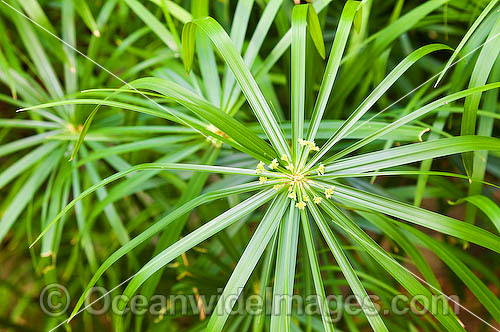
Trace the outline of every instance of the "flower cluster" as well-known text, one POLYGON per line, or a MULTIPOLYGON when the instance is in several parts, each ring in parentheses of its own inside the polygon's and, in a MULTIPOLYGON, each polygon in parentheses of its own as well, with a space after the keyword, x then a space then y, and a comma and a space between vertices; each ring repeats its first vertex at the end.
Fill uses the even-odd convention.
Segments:
MULTIPOLYGON (((312 171, 307 172, 303 170, 297 165, 291 162, 289 158, 285 153, 280 158, 283 163, 284 168, 290 172, 283 172, 280 182, 272 187, 276 190, 281 190, 283 187, 288 186, 288 198, 296 202, 294 206, 303 211, 310 201, 307 192, 311 193, 312 192, 310 184, 314 183, 312 178, 307 177, 312 171)), ((308 141, 301 139, 297 140, 301 146, 309 148, 305 151, 318 151, 319 147, 312 141, 308 141)), ((328 187, 321 186, 324 190, 324 194, 327 200, 332 197, 334 190, 334 186, 328 187)), ((279 161, 275 157, 268 166, 270 171, 274 171, 278 170, 280 165, 279 161)), ((266 171, 266 164, 262 161, 260 161, 255 169, 256 174, 260 174, 266 171)), ((316 170, 317 174, 321 176, 325 175, 325 166, 321 163, 316 170)), ((322 201, 324 199, 313 194, 312 201, 313 203, 319 205, 322 201)), ((259 176, 259 183, 263 184, 267 182, 268 178, 264 176, 259 176)), ((316 181, 315 185, 320 185, 316 181)))
POLYGON ((258 165, 257 166, 256 170, 256 174, 261 174, 264 170, 265 172, 265 166, 264 162, 260 161, 258 165))
POLYGON ((324 175, 325 169, 323 164, 320 164, 318 168, 318 175, 324 175))
POLYGON ((277 159, 275 157, 275 160, 274 158, 269 166, 270 169, 272 170, 276 170, 278 168, 279 164, 277 159))
POLYGON ((328 199, 330 199, 333 194, 334 190, 335 187, 333 185, 332 187, 325 189, 325 197, 328 199))
POLYGON ((298 140, 299 144, 303 147, 307 146, 311 151, 319 151, 319 147, 316 145, 314 141, 310 141, 304 140, 299 138, 298 140))

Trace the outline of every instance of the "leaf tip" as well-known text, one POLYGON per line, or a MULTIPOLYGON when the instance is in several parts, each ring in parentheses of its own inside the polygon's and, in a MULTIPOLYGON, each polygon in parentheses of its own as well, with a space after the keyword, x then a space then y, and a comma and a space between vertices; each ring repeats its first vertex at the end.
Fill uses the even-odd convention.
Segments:
POLYGON ((44 232, 43 232, 41 233, 40 233, 36 239, 29 245, 29 249, 31 249, 41 238, 43 236, 44 232))
POLYGON ((318 53, 320 54, 320 55, 323 60, 327 59, 326 58, 325 51, 324 49, 318 53))
POLYGON ((75 317, 77 313, 72 313, 68 318, 66 321, 66 324, 69 324, 71 320, 75 317))
POLYGON ((419 142, 423 142, 423 140, 422 136, 426 133, 430 131, 430 128, 427 128, 423 130, 419 133, 418 137, 419 141, 419 142))

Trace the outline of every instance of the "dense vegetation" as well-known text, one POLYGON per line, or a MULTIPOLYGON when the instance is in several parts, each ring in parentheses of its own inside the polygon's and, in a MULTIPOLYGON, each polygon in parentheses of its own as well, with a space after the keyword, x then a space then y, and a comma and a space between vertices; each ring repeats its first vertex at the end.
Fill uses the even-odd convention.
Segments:
POLYGON ((5 0, 0 3, 0 205, 0 330, 17 331, 316 331, 492 331, 500 328, 500 217, 499 196, 500 161, 499 116, 500 60, 500 5, 497 0, 359 1, 315 0, 298 4, 291 0, 5 0), (264 310, 241 310, 239 300, 264 299, 264 310), (135 313, 139 293, 147 304, 145 313, 135 313), (57 283, 58 297, 47 297, 57 283), (47 305, 64 310, 47 312, 47 305), (167 302, 154 302, 161 294, 167 302), (436 308, 433 300, 442 297, 436 308))

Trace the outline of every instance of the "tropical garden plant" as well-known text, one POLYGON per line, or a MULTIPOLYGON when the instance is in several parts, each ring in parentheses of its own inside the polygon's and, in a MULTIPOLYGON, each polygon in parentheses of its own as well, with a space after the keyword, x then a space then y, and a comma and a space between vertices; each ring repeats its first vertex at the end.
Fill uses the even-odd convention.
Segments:
MULTIPOLYGON (((73 300, 66 315, 43 319, 45 330, 111 328, 115 330, 258 331, 408 331, 461 331, 474 329, 472 321, 494 330, 500 321, 500 302, 494 288, 500 285, 496 265, 500 251, 500 210, 497 203, 500 141, 494 135, 500 73, 499 51, 500 19, 498 0, 480 2, 433 0, 422 3, 318 0, 298 5, 286 0, 221 2, 152 0, 107 0, 100 5, 68 0, 51 3, 11 0, 3 3, 0 80, 6 85, 1 101, 16 106, 19 111, 0 120, 2 128, 0 154, 7 159, 0 172, 1 191, 5 192, 0 223, 3 259, 31 256, 29 264, 17 264, 3 276, 9 292, 22 298, 2 324, 13 329, 27 328, 18 321, 32 306, 36 291, 24 293, 13 280, 27 274, 38 287, 58 282, 68 288, 73 300), (198 316, 186 315, 135 316, 126 312, 135 293, 151 299, 156 292, 213 295, 221 289, 220 298, 209 312, 206 303, 198 302, 198 316), (118 312, 109 313, 103 322, 84 310, 99 300, 87 296, 97 285, 105 285, 118 299, 118 312), (270 286, 272 314, 234 314, 236 303, 224 301, 230 297, 265 296, 270 286), (397 294, 413 296, 428 314, 383 315, 397 294), (355 316, 340 309, 340 317, 332 316, 328 295, 354 293, 361 309, 355 316), (459 307, 474 316, 467 321, 447 309, 458 302, 448 297, 437 311, 430 307, 432 297, 456 292, 468 300, 459 307), (293 301, 292 295, 315 295, 318 312, 304 315, 293 301), (43 8, 60 11, 61 39, 43 8), (452 285, 439 279, 429 257, 437 257, 452 285), (77 19, 85 23, 86 38, 79 37, 77 19), (461 213, 452 218, 452 205, 461 213), (427 42, 443 35, 441 43, 427 42), (111 42, 111 35, 126 36, 111 42)), ((343 310, 353 304, 336 302, 343 310)))

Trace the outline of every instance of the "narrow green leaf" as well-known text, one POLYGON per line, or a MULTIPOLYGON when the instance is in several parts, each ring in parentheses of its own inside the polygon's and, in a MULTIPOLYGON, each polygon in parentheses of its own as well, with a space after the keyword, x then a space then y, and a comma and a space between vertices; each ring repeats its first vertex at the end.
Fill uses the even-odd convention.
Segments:
POLYGON ((294 207, 295 201, 292 200, 289 204, 288 216, 284 217, 281 222, 279 233, 275 277, 273 292, 273 315, 271 316, 270 331, 283 331, 287 332, 291 331, 292 298, 293 293, 297 255, 297 251, 299 234, 299 214, 298 209, 294 207))
MULTIPOLYGON (((476 62, 469 84, 469 88, 485 85, 490 73, 500 51, 500 42, 491 42, 484 45, 476 62)), ((474 135, 476 132, 476 124, 477 112, 482 94, 480 92, 466 97, 464 107, 464 112, 462 116, 461 131, 461 135, 474 135)), ((473 171, 473 153, 464 153, 462 156, 465 169, 468 175, 472 177, 473 171)), ((500 18, 491 31, 488 37, 489 39, 500 34, 500 18)))
POLYGON ((11 74, 10 73, 10 69, 7 60, 4 55, 1 46, 0 48, 0 67, 1 71, 5 73, 7 79, 7 83, 10 89, 11 93, 13 99, 17 99, 17 93, 16 86, 11 74))
POLYGON ((306 37, 307 20, 309 9, 309 5, 299 5, 293 7, 292 18, 292 32, 291 55, 291 112, 292 134, 292 150, 293 162, 297 167, 301 147, 298 140, 303 138, 303 134, 305 106, 305 83, 306 79, 305 75, 306 63, 306 37))
POLYGON ((475 195, 473 196, 469 196, 459 200, 455 202, 449 202, 453 205, 460 204, 464 202, 467 202, 472 204, 478 208, 488 217, 499 233, 500 233, 500 207, 488 197, 481 195, 475 195))
MULTIPOLYGON (((255 0, 239 0, 237 3, 232 22, 230 33, 230 38, 239 54, 241 54, 249 21, 253 5, 255 0)), ((227 64, 223 74, 224 81, 222 101, 222 105, 224 106, 224 110, 227 110, 226 106, 230 100, 230 96, 234 81, 234 77, 232 75, 230 67, 227 64)))
MULTIPOLYGON (((176 110, 164 106, 160 107, 157 105, 149 103, 143 104, 148 107, 144 107, 129 103, 114 101, 107 99, 68 99, 60 101, 51 102, 34 106, 26 107, 17 111, 21 111, 38 110, 63 105, 92 105, 116 107, 116 108, 125 109, 158 117, 162 118, 185 125, 186 123, 195 128, 203 132, 203 126, 207 125, 201 121, 176 110)), ((135 93, 139 94, 140 93, 134 90, 112 89, 113 92, 122 92, 135 93)), ((148 92, 140 92, 147 96, 148 92)), ((165 96, 157 95, 161 97, 165 96)))
POLYGON ((125 2, 148 27, 163 41, 168 48, 175 52, 180 52, 174 38, 165 26, 145 7, 139 1, 135 0, 124 0, 125 2))
POLYGON ((177 19, 182 23, 185 23, 193 19, 191 15, 188 11, 178 4, 173 1, 169 0, 149 0, 151 1, 160 7, 165 6, 168 11, 177 19))
MULTIPOLYGON (((17 1, 20 5, 29 18, 35 22, 43 28, 52 33, 57 35, 58 34, 40 5, 36 0, 23 0, 21 1, 17 1)), ((43 40, 43 43, 47 45, 47 50, 64 63, 68 62, 66 55, 63 50, 63 45, 59 41, 54 38, 47 38, 43 40)), ((46 34, 43 31, 42 34, 46 34)))
MULTIPOLYGON (((11 18, 16 26, 19 35, 32 61, 35 66, 39 76, 45 87, 49 93, 53 98, 58 98, 63 97, 64 93, 53 66, 38 37, 35 32, 33 24, 24 17, 18 13, 12 12, 11 18)), ((11 7, 16 10, 20 10, 20 8, 11 7)))
POLYGON ((305 211, 301 211, 301 223, 304 234, 305 244, 314 284, 315 291, 319 298, 319 303, 318 303, 325 332, 335 332, 330 314, 330 309, 328 306, 328 300, 325 294, 325 291, 323 283, 323 277, 321 273, 313 238, 307 214, 305 211))
MULTIPOLYGON (((77 49, 76 35, 75 8, 72 0, 64 0, 62 6, 61 14, 62 18, 62 34, 61 36, 63 40, 74 48, 77 49)), ((64 50, 68 60, 64 67, 64 73, 65 93, 73 93, 78 91, 77 57, 77 53, 69 47, 65 45, 64 50)), ((67 107, 70 111, 70 118, 73 122, 75 117, 74 112, 74 107, 67 107)), ((54 39, 57 43, 61 43, 58 40, 54 39)))
POLYGON ((195 24, 189 22, 184 25, 182 32, 182 51, 183 61, 186 71, 189 75, 194 60, 195 44, 195 38, 196 28, 195 24))
POLYGON ((485 230, 473 225, 433 212, 405 203, 367 192, 338 184, 335 188, 334 196, 374 210, 427 228, 471 242, 489 249, 500 254, 499 237, 485 230))
MULTIPOLYGON (((109 224, 117 238, 122 245, 126 243, 130 240, 128 232, 125 227, 119 213, 113 204, 110 204, 104 208, 104 214, 109 224)), ((104 200, 107 195, 107 191, 105 187, 99 185, 102 181, 101 177, 98 170, 96 166, 93 162, 87 162, 85 165, 86 170, 91 181, 97 187, 95 191, 99 200, 104 200)), ((50 225, 54 222, 52 220, 50 224, 44 225, 44 231, 50 232, 49 231, 54 228, 58 228, 62 221, 55 225, 50 225)), ((85 146, 82 146, 82 157, 85 158, 88 156, 88 152, 85 146)), ((64 216, 59 214, 61 217, 60 221, 64 216)))
POLYGON ((344 174, 365 172, 370 171, 407 164, 418 161, 470 151, 478 151, 482 150, 495 151, 500 151, 500 139, 491 137, 473 136, 460 136, 458 137, 446 138, 407 145, 364 154, 357 156, 343 159, 325 167, 325 172, 333 174, 344 174))
POLYGON ((323 77, 311 118, 311 123, 306 138, 309 142, 314 140, 322 119, 337 74, 342 56, 344 51, 356 11, 359 5, 359 2, 350 0, 345 5, 343 9, 332 46, 329 59, 323 77))
MULTIPOLYGON (((326 179, 348 178, 351 177, 363 177, 386 176, 395 176, 402 175, 406 176, 415 175, 426 175, 441 176, 458 178, 469 181, 471 179, 465 175, 447 172, 431 171, 411 171, 378 171, 363 173, 354 173, 331 175, 327 174, 319 176, 311 176, 311 178, 326 179)), ((500 186, 495 184, 484 181, 481 181, 481 183, 500 189, 500 186)), ((471 181, 474 182, 474 180, 471 181)))
MULTIPOLYGON (((233 174, 253 176, 263 176, 270 177, 281 176, 278 174, 265 171, 259 174, 256 174, 255 170, 227 167, 204 165, 172 163, 150 163, 148 164, 143 164, 137 165, 123 171, 114 174, 96 183, 81 193, 80 196, 73 199, 47 226, 40 234, 31 245, 32 246, 43 236, 48 229, 52 226, 79 201, 106 185, 131 173, 142 170, 186 170, 206 172, 214 172, 222 174, 233 174)), ((273 184, 272 180, 269 184, 273 184)))
POLYGON ((419 240, 429 249, 433 251, 437 256, 441 260, 458 276, 484 306, 496 321, 500 321, 500 301, 497 297, 460 259, 443 244, 419 231, 406 225, 402 225, 402 227, 419 240))
MULTIPOLYGON (((212 41, 222 57, 235 76, 251 107, 258 120, 264 129, 271 143, 275 148, 279 155, 286 155, 291 159, 290 150, 285 140, 282 132, 271 110, 258 86, 237 50, 224 30, 214 19, 209 17, 202 19, 196 19, 184 26, 184 29, 192 30, 194 25, 200 28, 212 41)), ((183 45, 187 44, 191 45, 194 38, 194 33, 190 32, 188 33, 183 33, 183 45)))
POLYGON ((113 155, 136 151, 141 150, 152 149, 166 146, 177 143, 186 142, 191 140, 195 137, 191 135, 170 135, 168 136, 164 136, 156 137, 144 140, 137 140, 133 142, 124 144, 118 145, 104 149, 95 151, 89 154, 86 158, 82 158, 77 165, 78 166, 84 165, 85 163, 113 155))
MULTIPOLYGON (((487 170, 489 153, 488 151, 481 151, 474 153, 473 170, 470 180, 471 182, 469 189, 468 196, 474 196, 482 193, 482 180, 484 179, 487 170)), ((493 117, 480 117, 476 135, 487 136, 493 136, 494 130, 494 121, 493 117)), ((497 90, 486 91, 483 103, 483 109, 491 110, 490 114, 494 116, 497 108, 497 103, 500 92, 497 90)), ((492 82, 500 81, 500 58, 498 56, 487 81, 492 82)), ((474 205, 468 204, 466 210, 465 221, 467 222, 474 223, 477 210, 474 205)), ((477 115, 481 115, 482 111, 477 111, 477 115)))
MULTIPOLYGON (((77 223, 78 228, 80 233, 79 235, 82 246, 90 266, 92 273, 94 273, 97 269, 98 265, 93 244, 89 233, 85 231, 85 211, 81 200, 75 204, 75 215, 77 223)), ((72 178, 71 180, 73 197, 77 197, 81 194, 80 183, 80 178, 77 167, 73 167, 72 172, 72 178)))
POLYGON ((394 83, 398 78, 406 72, 413 64, 424 56, 432 52, 450 49, 448 46, 440 44, 430 44, 422 47, 414 51, 399 63, 386 77, 372 92, 351 114, 340 129, 332 135, 330 139, 324 144, 318 153, 314 155, 310 162, 307 164, 306 169, 318 162, 324 154, 325 154, 339 141, 343 138, 346 134, 355 124, 376 102, 394 83))
POLYGON ((1 119, 0 120, 0 127, 17 128, 22 128, 45 129, 53 129, 61 127, 57 124, 52 122, 46 121, 29 120, 15 119, 7 119, 3 118, 1 119))
POLYGON ((77 141, 74 146, 72 154, 69 160, 70 161, 72 161, 77 155, 85 139, 85 137, 96 114, 100 107, 100 105, 97 105, 92 111, 85 121, 77 141))
MULTIPOLYGON (((359 34, 361 31, 362 24, 363 20, 363 6, 361 5, 355 15, 353 23, 355 31, 359 34)), ((364 5, 364 1, 360 3, 364 5)))
POLYGON ((384 331, 388 331, 388 330, 380 316, 372 301, 369 297, 359 278, 356 275, 352 266, 347 258, 333 232, 326 222, 319 210, 319 208, 314 204, 309 204, 309 208, 319 229, 323 236, 335 259, 362 309, 371 326, 375 332, 384 331))
POLYGON ((435 84, 436 87, 444 76, 446 72, 451 66, 453 62, 465 45, 474 32, 485 18, 488 14, 495 6, 498 2, 498 0, 491 0, 485 8, 474 22, 460 42, 459 44, 446 64, 439 77, 435 84))
POLYGON ((323 38, 322 29, 316 12, 313 6, 309 4, 308 6, 307 21, 308 26, 310 35, 317 50, 321 57, 325 60, 325 48, 323 38))
POLYGON ((46 144, 44 144, 22 157, 0 173, 0 190, 7 184, 23 172, 31 167, 37 162, 41 159, 44 158, 57 147, 59 146, 59 142, 49 142, 46 144))
POLYGON ((259 138, 244 125, 240 122, 200 98, 190 91, 172 82, 159 78, 152 77, 139 79, 129 83, 132 86, 137 89, 146 89, 154 91, 174 100, 188 109, 211 123, 217 128, 233 139, 239 144, 245 147, 248 151, 252 151, 254 155, 261 156, 263 161, 269 162, 276 157, 276 154, 268 144, 259 138))
POLYGON ((337 153, 325 160, 325 163, 331 162, 340 158, 366 145, 376 139, 386 134, 402 125, 409 123, 427 114, 432 111, 459 99, 473 95, 486 91, 500 87, 500 83, 491 83, 493 84, 483 85, 477 87, 471 88, 448 95, 433 102, 421 107, 405 116, 398 119, 389 124, 385 127, 376 131, 337 153))
POLYGON ((229 317, 233 308, 228 306, 236 303, 228 303, 227 299, 232 296, 238 297, 253 271, 269 242, 275 233, 285 212, 287 206, 286 202, 287 198, 284 192, 272 202, 260 223, 233 271, 225 287, 220 299, 211 316, 206 329, 207 332, 221 332, 225 323, 229 317))
MULTIPOLYGON (((118 305, 118 310, 123 311, 128 301, 142 284, 152 275, 161 268, 183 253, 224 229, 252 212, 260 206, 264 204, 278 194, 275 190, 271 188, 253 196, 213 219, 181 239, 169 247, 159 254, 140 269, 129 282, 118 305)), ((117 319, 117 331, 123 331, 122 321, 124 316, 119 315, 117 319)))
MULTIPOLYGON (((219 107, 221 106, 221 84, 215 56, 212 46, 208 37, 199 32, 196 37, 196 50, 199 63, 199 67, 205 88, 205 93, 206 97, 214 106, 219 107)), ((194 18, 198 18, 208 16, 209 10, 209 0, 201 0, 192 3, 191 5, 194 18)), ((189 74, 188 67, 186 69, 189 74)), ((187 61, 193 61, 193 59, 187 61)))
POLYGON ((109 267, 122 257, 139 245, 164 229, 177 219, 190 212, 197 207, 203 204, 232 195, 244 193, 266 188, 266 185, 261 185, 255 182, 253 183, 245 184, 226 188, 206 193, 199 196, 185 203, 162 218, 154 223, 154 224, 122 246, 106 259, 95 273, 87 285, 83 294, 79 299, 72 312, 70 318, 77 314, 86 299, 86 293, 94 286, 109 267))
POLYGON ((17 193, 14 198, 10 203, 7 209, 4 211, 0 220, 0 242, 2 241, 12 225, 17 219, 19 217, 23 210, 31 200, 35 194, 36 190, 40 187, 51 171, 58 163, 63 154, 63 150, 59 148, 56 152, 49 154, 47 158, 43 159, 17 193))
MULTIPOLYGON (((276 15, 284 0, 270 0, 266 6, 259 20, 246 49, 244 56, 244 63, 250 68, 252 68, 255 60, 267 35, 276 15)), ((227 104, 226 109, 231 115, 231 111, 237 102, 241 91, 238 86, 235 85, 235 80, 234 76, 230 75, 225 78, 225 84, 233 86, 230 95, 231 98, 227 104)), ((255 80, 259 77, 255 76, 255 80)))
POLYGON ((466 332, 451 310, 445 311, 445 308, 439 308, 439 310, 432 310, 432 300, 433 294, 416 279, 417 275, 414 274, 397 262, 389 255, 369 236, 353 221, 347 216, 330 201, 326 200, 320 205, 327 214, 334 218, 336 224, 340 226, 350 236, 391 275, 413 296, 418 296, 418 300, 421 305, 434 315, 439 322, 449 331, 466 332), (422 297, 428 300, 422 300, 422 297))
POLYGON ((86 1, 87 0, 73 0, 75 7, 76 10, 84 22, 96 37, 100 37, 100 32, 98 26, 86 1))
MULTIPOLYGON (((404 250, 414 265, 415 265, 427 282, 437 289, 442 289, 432 269, 424 256, 414 244, 412 240, 408 235, 393 224, 393 220, 385 216, 369 212, 355 211, 370 222, 375 225, 394 241, 399 246, 404 250)), ((407 227, 412 229, 412 227, 407 227)))
MULTIPOLYGON (((270 282, 273 270, 274 260, 277 248, 277 240, 279 232, 275 232, 274 236, 269 246, 262 269, 260 279, 259 295, 263 297, 266 296, 266 290, 270 282)), ((264 324, 266 320, 266 311, 268 307, 268 303, 264 303, 262 312, 254 320, 254 324, 251 332, 262 332, 264 328, 264 324)))
POLYGON ((37 145, 49 138, 56 135, 62 131, 58 130, 53 130, 47 132, 18 139, 0 146, 0 157, 2 157, 15 152, 37 145))
POLYGON ((248 67, 252 68, 256 57, 267 35, 276 15, 282 4, 284 0, 270 0, 266 6, 254 31, 250 40, 244 56, 244 60, 248 67))

